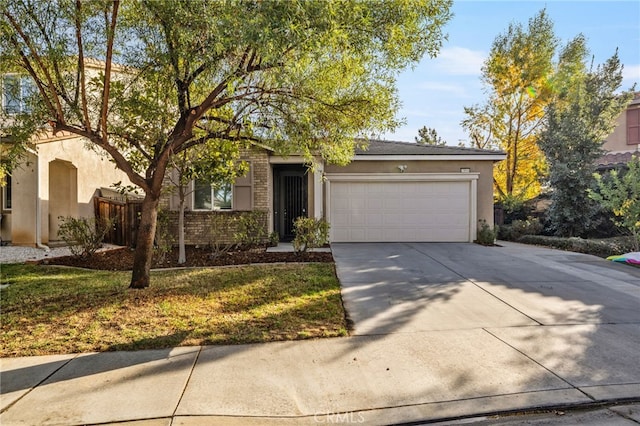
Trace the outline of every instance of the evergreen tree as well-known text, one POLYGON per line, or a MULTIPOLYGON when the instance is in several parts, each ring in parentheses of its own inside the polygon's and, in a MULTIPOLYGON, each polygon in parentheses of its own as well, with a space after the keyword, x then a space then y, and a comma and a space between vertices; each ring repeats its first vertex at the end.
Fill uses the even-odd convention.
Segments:
POLYGON ((549 183, 552 189, 552 202, 548 214, 552 228, 557 235, 569 237, 582 235, 594 225, 593 220, 599 206, 588 195, 589 190, 595 188, 595 174, 596 160, 603 154, 602 145, 606 138, 613 130, 617 116, 622 113, 631 98, 633 91, 616 94, 622 82, 622 66, 616 53, 603 64, 588 70, 586 63, 588 51, 583 37, 579 37, 567 46, 561 54, 558 73, 554 83, 557 94, 546 110, 546 125, 539 142, 540 147, 544 153, 549 167, 549 183))
POLYGON ((424 145, 441 146, 445 146, 447 142, 438 136, 436 129, 430 128, 424 126, 418 130, 418 137, 415 138, 416 143, 424 145))

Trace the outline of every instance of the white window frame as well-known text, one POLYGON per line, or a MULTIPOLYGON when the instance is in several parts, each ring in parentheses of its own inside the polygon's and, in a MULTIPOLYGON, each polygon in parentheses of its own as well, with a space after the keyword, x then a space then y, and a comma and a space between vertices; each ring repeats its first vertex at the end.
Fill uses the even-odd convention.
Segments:
POLYGON ((234 191, 233 184, 229 182, 226 182, 222 184, 214 185, 210 185, 211 189, 210 195, 211 199, 211 208, 196 208, 196 179, 192 183, 193 190, 192 191, 192 201, 193 211, 233 211, 233 203, 234 191), (229 207, 222 207, 216 206, 216 193, 222 185, 228 185, 230 189, 229 193, 231 197, 230 203, 229 207))
POLYGON ((2 91, 1 104, 2 109, 9 115, 13 115, 28 112, 31 110, 26 101, 31 92, 35 89, 29 77, 21 76, 17 74, 8 74, 1 77, 2 78, 0 90, 2 91), (5 81, 8 79, 13 79, 17 81, 19 85, 18 91, 17 110, 7 111, 7 92, 5 89, 6 85, 5 81))

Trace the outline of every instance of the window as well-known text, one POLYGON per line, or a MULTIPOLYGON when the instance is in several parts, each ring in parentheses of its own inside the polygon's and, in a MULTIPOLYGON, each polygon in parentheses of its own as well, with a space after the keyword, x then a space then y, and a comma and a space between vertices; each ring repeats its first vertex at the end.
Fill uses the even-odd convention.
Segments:
POLYGON ((12 206, 12 191, 11 187, 12 181, 11 176, 6 175, 5 180, 5 185, 2 189, 2 210, 11 210, 12 206))
POLYGON ((31 79, 26 77, 20 77, 16 75, 7 75, 3 77, 2 84, 2 107, 5 112, 9 114, 15 114, 23 112, 29 112, 30 108, 28 104, 29 97, 33 95, 35 91, 35 87, 31 79))
POLYGON ((214 188, 214 209, 228 210, 232 209, 232 202, 233 188, 230 183, 224 183, 214 188))
POLYGON ((198 179, 194 181, 193 200, 193 210, 232 210, 233 192, 233 186, 229 183, 213 185, 207 181, 198 179))
POLYGON ((640 144, 640 108, 627 110, 627 145, 633 145, 640 144))

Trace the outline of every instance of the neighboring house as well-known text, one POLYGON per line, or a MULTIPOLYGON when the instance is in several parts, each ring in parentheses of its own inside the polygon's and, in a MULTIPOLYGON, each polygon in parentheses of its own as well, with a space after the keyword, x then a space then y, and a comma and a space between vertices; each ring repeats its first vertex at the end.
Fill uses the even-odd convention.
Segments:
POLYGON ((7 183, 2 191, 2 212, 1 231, 2 241, 21 246, 36 246, 45 245, 61 240, 57 233, 61 222, 59 217, 94 217, 94 198, 101 195, 100 187, 108 187, 118 182, 130 184, 126 175, 115 167, 106 157, 86 148, 84 139, 73 135, 59 135, 54 137, 50 132, 33 139, 34 148, 27 155, 23 162, 7 178, 7 183))
MULTIPOLYGON (((118 182, 124 185, 130 185, 128 178, 107 157, 85 147, 86 140, 75 135, 61 132, 54 136, 49 128, 43 128, 42 132, 32 138, 31 148, 22 162, 6 179, 0 195, 1 216, 0 227, 0 235, 2 242, 9 242, 13 245, 30 246, 46 245, 60 240, 58 233, 61 217, 94 217, 94 197, 100 194, 100 187, 108 187, 118 182)), ((29 80, 6 74, 2 78, 1 95, 1 108, 10 114, 23 111, 25 107, 23 100, 30 89, 29 80)), ((3 135, 0 143, 11 143, 10 135, 3 135)))
MULTIPOLYGON (((276 232, 284 242, 293 238, 293 220, 299 216, 325 218, 330 224, 330 242, 470 242, 475 239, 478 222, 484 220, 493 225, 493 163, 506 157, 500 152, 462 148, 428 146, 406 143, 372 140, 367 150, 357 150, 352 162, 346 166, 329 165, 317 158, 312 172, 300 156, 281 157, 267 149, 258 147, 243 152, 243 159, 249 162, 250 170, 246 176, 237 180, 233 186, 213 188, 205 183, 197 183, 188 201, 185 222, 187 244, 207 244, 211 242, 211 220, 213 216, 231 218, 251 210, 262 210, 267 232, 276 232)), ((176 222, 178 203, 177 196, 166 195, 160 206, 172 212, 172 224, 176 222)), ((229 225, 224 240, 231 242, 235 228, 229 225)))
POLYGON ((616 120, 616 126, 612 134, 608 136, 604 143, 603 148, 607 153, 598 160, 597 165, 599 171, 605 171, 611 169, 623 167, 630 161, 633 155, 640 156, 640 92, 635 92, 634 97, 628 105, 626 109, 616 120))

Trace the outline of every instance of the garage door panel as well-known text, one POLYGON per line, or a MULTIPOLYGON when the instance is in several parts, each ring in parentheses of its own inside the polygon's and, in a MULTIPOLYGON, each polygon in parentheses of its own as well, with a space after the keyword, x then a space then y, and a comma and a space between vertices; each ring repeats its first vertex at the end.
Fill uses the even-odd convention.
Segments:
POLYGON ((366 216, 366 224, 370 226, 379 227, 379 226, 384 224, 384 219, 385 219, 384 215, 378 213, 376 214, 370 214, 366 216))
POLYGON ((468 241, 470 225, 470 181, 447 182, 437 181, 410 182, 392 181, 331 182, 330 205, 331 233, 333 242, 382 242, 405 241, 468 241))
POLYGON ((385 202, 386 200, 375 198, 377 199, 369 198, 371 199, 367 199, 367 208, 371 210, 377 209, 381 209, 385 207, 385 202))

